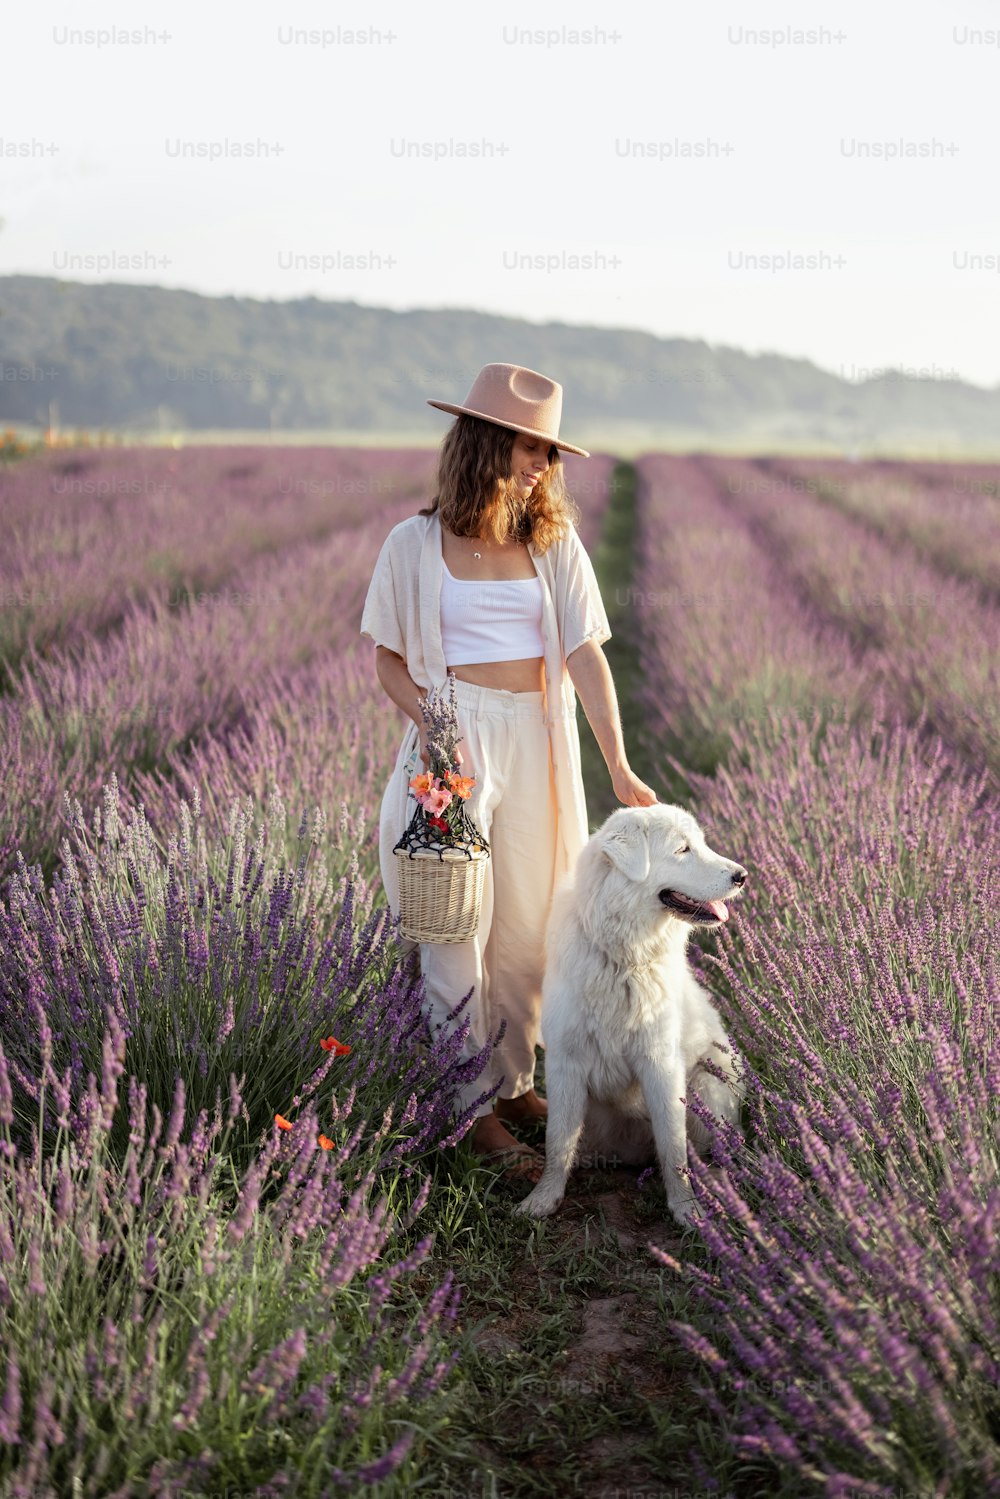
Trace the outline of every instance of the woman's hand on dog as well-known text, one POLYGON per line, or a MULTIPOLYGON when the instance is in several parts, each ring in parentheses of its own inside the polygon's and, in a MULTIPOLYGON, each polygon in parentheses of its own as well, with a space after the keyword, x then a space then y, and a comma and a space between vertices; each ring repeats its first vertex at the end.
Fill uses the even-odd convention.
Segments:
POLYGON ((627 765, 612 773, 612 784, 615 795, 625 806, 634 807, 649 806, 655 804, 658 800, 656 793, 637 776, 631 770, 627 765))

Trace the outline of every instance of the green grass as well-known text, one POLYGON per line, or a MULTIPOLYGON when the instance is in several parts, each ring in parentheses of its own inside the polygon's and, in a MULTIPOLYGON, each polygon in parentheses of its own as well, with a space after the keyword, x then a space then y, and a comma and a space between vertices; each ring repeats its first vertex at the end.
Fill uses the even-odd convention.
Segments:
POLYGON ((646 1251, 646 1236, 677 1251, 683 1238, 670 1221, 659 1184, 638 1188, 636 1171, 575 1172, 564 1206, 552 1220, 534 1222, 511 1212, 529 1187, 510 1183, 480 1165, 463 1145, 439 1165, 431 1203, 417 1228, 435 1231, 434 1255, 425 1268, 429 1285, 450 1267, 463 1287, 461 1380, 451 1428, 444 1438, 431 1439, 420 1470, 429 1491, 444 1499, 512 1499, 609 1494, 624 1486, 640 1492, 670 1484, 689 1488, 692 1432, 703 1416, 699 1400, 688 1390, 686 1355, 664 1332, 667 1317, 684 1315, 687 1293, 646 1251), (597 1308, 603 1343, 594 1343, 593 1312, 597 1308))
MULTIPOLYGON (((636 503, 636 476, 633 464, 622 462, 615 465, 611 482, 611 500, 599 542, 593 551, 592 559, 613 636, 602 646, 615 684, 626 750, 632 771, 654 789, 661 801, 679 800, 684 794, 685 784, 653 751, 639 700, 640 663, 637 642, 638 631, 632 590, 636 503)), ((578 710, 582 771, 592 832, 619 806, 604 759, 581 705, 578 710)))

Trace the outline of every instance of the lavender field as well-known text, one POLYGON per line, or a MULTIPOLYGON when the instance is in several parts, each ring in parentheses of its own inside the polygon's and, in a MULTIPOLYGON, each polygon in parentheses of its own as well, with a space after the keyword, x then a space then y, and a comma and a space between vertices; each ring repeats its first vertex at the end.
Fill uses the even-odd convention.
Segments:
POLYGON ((1000 866, 999 615, 994 595, 1000 526, 995 469, 949 477, 899 465, 875 478, 847 464, 649 456, 641 460, 635 596, 649 737, 679 746, 667 759, 684 778, 710 842, 753 870, 747 899, 704 956, 703 969, 745 1062, 749 1096, 746 1138, 719 1138, 723 1180, 693 1163, 708 1261, 652 1250, 689 1291, 692 1315, 671 1325, 703 1367, 703 1396, 733 1449, 761 1475, 761 1493, 980 1495, 1000 1493, 1000 1148, 996 885, 1000 866))
MULTIPOLYGON (((426 1046, 413 975, 402 972, 378 897, 377 811, 402 724, 386 703, 356 629, 372 568, 386 531, 433 493, 434 453, 301 450, 135 451, 49 455, 0 470, 0 511, 5 523, 0 858, 0 1286, 6 1363, 0 1409, 0 1488, 5 1495, 202 1493, 229 1484, 263 1493, 375 1492, 388 1475, 408 1487, 415 1434, 425 1443, 446 1420, 458 1298, 451 1274, 420 1274, 432 1240, 417 1224, 431 1190, 427 1166, 466 1131, 449 1106, 464 1075, 453 1045, 426 1046)), ((611 457, 594 457, 574 488, 592 545, 610 496, 611 457)))
MULTIPOLYGON (((5 1365, 0 1400, 0 1492, 18 1499, 43 1495, 427 1493, 456 1496, 677 1491, 732 1497, 1000 1495, 1000 1061, 995 890, 1000 859, 1000 468, 646 454, 633 466, 566 455, 585 545, 605 568, 612 520, 634 501, 634 529, 617 561, 616 645, 636 659, 636 695, 621 710, 658 788, 681 785, 710 842, 752 872, 730 923, 690 948, 737 1045, 749 1088, 743 1133, 716 1137, 724 1176, 692 1165, 701 1218, 693 1231, 641 1233, 634 1282, 651 1288, 639 1333, 645 1373, 669 1353, 682 1378, 623 1389, 611 1418, 605 1386, 526 1383, 502 1450, 489 1445, 503 1371, 487 1373, 477 1321, 504 1302, 489 1235, 545 1286, 544 1259, 561 1245, 584 1311, 602 1284, 570 1226, 511 1224, 483 1180, 449 1164, 469 1122, 451 1117, 451 1096, 468 1077, 453 1045, 425 1043, 415 974, 399 963, 378 880, 376 815, 403 722, 381 692, 358 623, 371 569, 387 530, 433 494, 434 452, 223 448, 42 454, 0 468, 4 610, 0 614, 0 1297, 5 1365), (608 1435, 610 1418, 632 1432, 627 1461, 608 1435)), ((650 1193, 622 1172, 614 1190, 630 1212, 650 1193)), ((544 1337, 572 1344, 551 1310, 544 1337)))

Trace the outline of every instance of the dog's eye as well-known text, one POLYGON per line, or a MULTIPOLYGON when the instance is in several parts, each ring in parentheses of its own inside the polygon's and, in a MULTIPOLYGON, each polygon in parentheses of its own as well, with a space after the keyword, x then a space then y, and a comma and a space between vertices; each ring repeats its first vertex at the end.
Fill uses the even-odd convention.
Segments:
POLYGON ((676 851, 678 855, 686 853, 690 851, 689 845, 685 845, 676 851))

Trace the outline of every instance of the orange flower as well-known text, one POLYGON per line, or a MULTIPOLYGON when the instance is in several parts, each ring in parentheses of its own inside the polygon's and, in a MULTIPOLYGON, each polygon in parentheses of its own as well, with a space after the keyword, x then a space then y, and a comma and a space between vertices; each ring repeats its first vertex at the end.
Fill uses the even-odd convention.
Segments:
POLYGON ((324 1135, 321 1132, 318 1136, 318 1142, 321 1148, 328 1150, 335 1148, 334 1142, 324 1135))
POLYGON ((293 1128, 293 1124, 279 1114, 275 1114, 275 1119, 277 1126, 282 1129, 289 1130, 293 1128))
POLYGON ((475 784, 475 777, 464 777, 453 771, 448 771, 446 778, 447 784, 453 793, 463 800, 468 799, 475 784))
POLYGON ((435 778, 429 773, 424 773, 414 777, 410 780, 409 785, 415 792, 418 797, 422 795, 426 794, 430 791, 435 778))
POLYGON ((346 1055, 350 1053, 351 1049, 350 1045, 344 1044, 337 1041, 335 1037, 331 1036, 325 1039, 320 1038, 320 1044, 323 1049, 327 1051, 334 1051, 336 1055, 346 1055))

